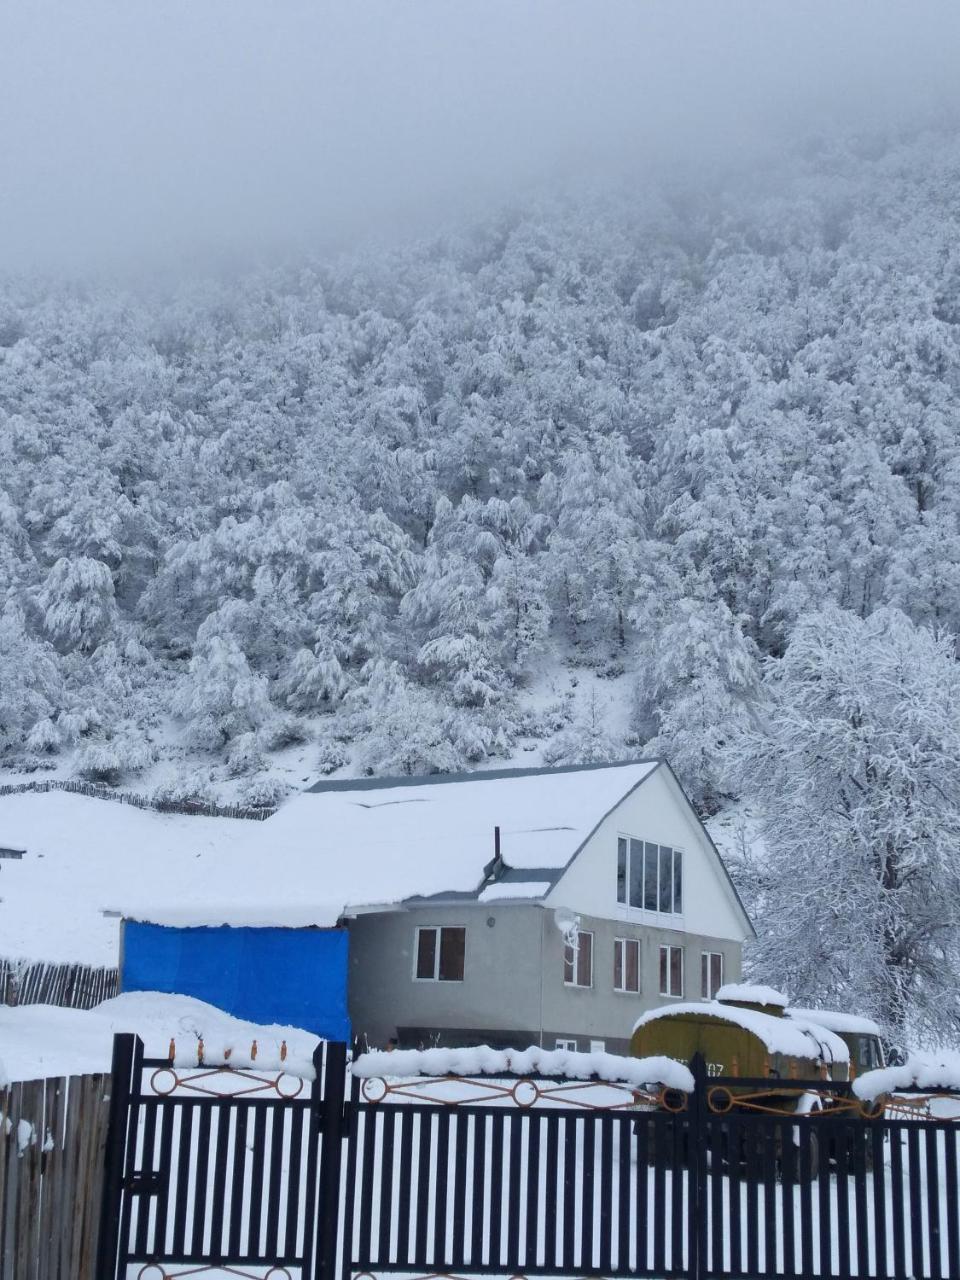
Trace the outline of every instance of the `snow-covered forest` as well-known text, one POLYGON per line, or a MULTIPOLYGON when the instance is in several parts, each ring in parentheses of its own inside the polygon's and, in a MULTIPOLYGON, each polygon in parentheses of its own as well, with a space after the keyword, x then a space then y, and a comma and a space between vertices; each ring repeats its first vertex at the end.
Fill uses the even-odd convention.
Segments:
POLYGON ((817 976, 901 1025, 919 998, 942 1027, 958 1016, 949 988, 960 916, 960 688, 954 643, 960 624, 960 145, 953 131, 810 141, 764 175, 705 186, 625 186, 546 196, 483 222, 407 246, 142 289, 9 277, 0 282, 0 749, 5 778, 53 772, 166 794, 222 795, 269 803, 317 772, 393 773, 666 754, 705 815, 744 813, 766 838, 767 858, 728 847, 763 934, 793 918, 805 960, 779 972, 770 953, 764 970, 803 996, 817 976), (875 951, 837 957, 837 918, 821 911, 824 880, 833 872, 850 891, 849 928, 865 895, 878 895, 875 951), (867 869, 856 885, 842 867, 856 846, 867 869))

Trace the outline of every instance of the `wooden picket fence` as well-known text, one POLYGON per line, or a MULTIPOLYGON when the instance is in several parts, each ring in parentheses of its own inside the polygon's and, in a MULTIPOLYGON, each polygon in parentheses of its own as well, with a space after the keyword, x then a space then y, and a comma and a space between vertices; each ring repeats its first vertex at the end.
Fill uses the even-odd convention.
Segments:
POLYGON ((97 1246, 111 1077, 100 1074, 13 1083, 0 1091, 0 1280, 93 1280, 97 1246))
POLYGON ((77 780, 43 779, 0 786, 0 797, 14 794, 62 792, 112 801, 156 812, 262 821, 277 811, 275 806, 220 805, 200 800, 175 800, 157 799, 138 793, 117 791, 105 785, 77 780))
POLYGON ((36 962, 0 959, 0 1004, 9 1006, 43 1004, 80 1009, 88 1009, 118 994, 119 976, 117 968, 87 966, 82 964, 36 962))

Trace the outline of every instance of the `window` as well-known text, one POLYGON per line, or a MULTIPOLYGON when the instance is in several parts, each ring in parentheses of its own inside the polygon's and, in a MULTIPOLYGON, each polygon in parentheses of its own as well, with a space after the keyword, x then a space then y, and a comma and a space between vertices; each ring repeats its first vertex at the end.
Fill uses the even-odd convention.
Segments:
POLYGON ((717 992, 723 984, 723 953, 701 952, 701 995, 703 999, 711 1000, 715 998, 717 992))
POLYGON ((660 989, 660 994, 664 996, 683 997, 683 947, 665 945, 659 947, 660 989))
POLYGON ((640 993, 639 941, 635 939, 614 938, 614 989, 621 992, 640 993))
POLYGON ((578 1043, 576 1039, 569 1038, 557 1038, 555 1042, 555 1049, 576 1052, 578 1043))
POLYGON ((592 987, 592 968, 593 936, 591 932, 579 931, 574 941, 564 945, 564 984, 582 987, 592 987))
POLYGON ((464 981, 465 927, 444 926, 440 927, 422 927, 417 929, 415 979, 425 981, 464 981))
POLYGON ((668 846, 621 836, 618 841, 617 886, 617 901, 624 905, 658 913, 681 914, 683 909, 682 878, 682 851, 668 846))

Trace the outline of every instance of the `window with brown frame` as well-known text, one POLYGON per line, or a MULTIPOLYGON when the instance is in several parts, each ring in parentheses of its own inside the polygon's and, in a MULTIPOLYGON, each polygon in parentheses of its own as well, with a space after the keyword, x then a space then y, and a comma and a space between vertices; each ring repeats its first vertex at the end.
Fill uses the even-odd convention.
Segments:
POLYGON ((593 933, 579 930, 574 941, 566 943, 564 947, 564 966, 563 971, 564 983, 571 986, 586 987, 592 986, 593 933))
POLYGON ((465 928, 461 926, 439 926, 435 927, 421 927, 417 928, 415 978, 421 981, 463 981, 465 956, 465 928))
POLYGON ((614 943, 614 989, 619 992, 640 993, 640 970, 639 941, 635 939, 615 938, 614 943))
POLYGON ((703 999, 711 1000, 715 998, 718 991, 723 984, 723 953, 701 952, 701 995, 703 999))
POLYGON ((660 989, 660 994, 664 996, 683 997, 684 970, 684 956, 683 947, 664 945, 659 947, 660 989))

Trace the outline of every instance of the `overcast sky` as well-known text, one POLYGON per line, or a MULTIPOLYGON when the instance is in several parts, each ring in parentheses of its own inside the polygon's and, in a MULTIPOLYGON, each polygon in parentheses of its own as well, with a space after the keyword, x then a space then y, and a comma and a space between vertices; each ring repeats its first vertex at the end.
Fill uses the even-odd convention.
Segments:
POLYGON ((632 170, 677 161, 690 170, 729 157, 741 165, 803 130, 901 120, 960 101, 960 4, 955 0, 622 0, 309 0, 0 0, 0 267, 81 268, 104 260, 158 260, 217 249, 257 254, 302 244, 324 248, 369 234, 404 234, 463 209, 481 211, 541 181, 601 168, 632 170))

